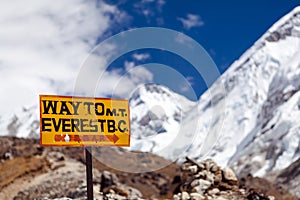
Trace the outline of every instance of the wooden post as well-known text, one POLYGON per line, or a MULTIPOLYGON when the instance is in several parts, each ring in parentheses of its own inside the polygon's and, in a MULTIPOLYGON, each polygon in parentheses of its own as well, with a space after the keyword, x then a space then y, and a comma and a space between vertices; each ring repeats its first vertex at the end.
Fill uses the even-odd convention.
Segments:
POLYGON ((93 182, 92 165, 92 147, 85 147, 86 164, 86 173, 87 189, 87 199, 89 200, 93 200, 93 182))

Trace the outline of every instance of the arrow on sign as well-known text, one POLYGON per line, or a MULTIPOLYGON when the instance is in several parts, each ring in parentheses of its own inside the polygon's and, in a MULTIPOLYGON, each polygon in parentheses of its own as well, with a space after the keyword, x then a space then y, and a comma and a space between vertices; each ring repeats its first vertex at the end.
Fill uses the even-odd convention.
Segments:
POLYGON ((55 135, 55 142, 111 142, 116 143, 119 139, 119 138, 116 134, 110 135, 66 135, 60 134, 62 135, 55 135))
POLYGON ((119 139, 119 137, 115 134, 113 135, 106 135, 105 137, 109 139, 111 142, 116 143, 119 139))

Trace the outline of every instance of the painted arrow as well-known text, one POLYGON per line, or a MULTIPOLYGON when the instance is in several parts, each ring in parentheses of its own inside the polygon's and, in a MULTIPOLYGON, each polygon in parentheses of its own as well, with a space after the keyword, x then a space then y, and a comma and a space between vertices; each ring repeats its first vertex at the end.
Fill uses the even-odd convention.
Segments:
POLYGON ((119 138, 116 134, 110 135, 75 135, 61 134, 59 135, 55 135, 54 140, 55 138, 55 142, 92 142, 111 142, 115 144, 119 139, 119 138))
POLYGON ((114 143, 116 143, 119 139, 119 137, 115 134, 113 135, 106 135, 105 137, 107 138, 114 143))

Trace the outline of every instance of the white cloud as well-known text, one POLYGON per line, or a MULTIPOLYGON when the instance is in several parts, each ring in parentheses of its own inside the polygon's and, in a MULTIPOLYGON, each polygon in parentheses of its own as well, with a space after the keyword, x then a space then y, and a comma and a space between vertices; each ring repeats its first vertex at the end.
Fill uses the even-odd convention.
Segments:
POLYGON ((191 38, 182 33, 178 33, 174 40, 177 43, 183 46, 184 47, 191 49, 194 49, 195 47, 195 41, 191 38))
POLYGON ((190 85, 194 85, 194 79, 195 81, 194 77, 190 76, 187 76, 186 79, 187 81, 190 85))
POLYGON ((153 81, 154 75, 147 69, 141 65, 137 66, 134 62, 131 62, 125 61, 124 65, 125 69, 125 73, 120 72, 119 70, 107 71, 105 73, 102 77, 98 85, 98 87, 96 93, 104 95, 107 95, 120 96, 124 98, 129 98, 131 93, 136 89, 138 85, 145 83, 148 83, 153 81))
POLYGON ((126 70, 127 71, 128 71, 134 68, 135 64, 134 62, 125 61, 124 65, 126 70))
POLYGON ((142 4, 147 3, 151 3, 156 1, 154 0, 142 0, 141 3, 144 3, 142 4))
POLYGON ((188 91, 192 90, 192 86, 194 85, 194 77, 188 76, 181 82, 183 83, 179 84, 180 86, 179 90, 182 92, 190 92, 188 91))
POLYGON ((143 14, 149 21, 151 16, 152 18, 158 12, 162 12, 162 9, 166 2, 164 1, 166 0, 143 0, 134 4, 134 8, 136 8, 138 13, 143 14))
POLYGON ((150 58, 150 54, 145 53, 141 54, 136 53, 131 56, 138 61, 143 61, 149 58, 150 58))
POLYGON ((162 9, 162 8, 165 4, 166 3, 165 0, 157 0, 157 8, 161 13, 162 9))
POLYGON ((180 91, 183 92, 188 92, 190 89, 191 88, 187 85, 181 85, 180 87, 180 91))
POLYGON ((176 18, 181 22, 182 22, 183 25, 185 29, 189 30, 190 29, 194 27, 199 27, 204 25, 204 22, 199 15, 191 14, 187 14, 187 17, 185 18, 176 18))
MULTIPOLYGON (((98 1, 70 0, 62 0, 58 1, 46 0, 29 0, 25 1, 11 0, 11 1, 1 1, 0 12, 0 92, 1 96, 0 105, 0 115, 6 114, 11 115, 19 111, 22 106, 28 107, 34 104, 38 106, 38 94, 49 94, 47 93, 59 94, 72 93, 76 77, 82 63, 96 43, 97 39, 107 31, 113 23, 113 19, 121 19, 124 14, 115 7, 98 1)), ((105 58, 98 56, 94 60, 105 65, 105 58)))
POLYGON ((175 41, 180 44, 186 45, 187 44, 191 44, 193 41, 192 42, 191 38, 187 37, 186 35, 182 33, 178 33, 176 37, 175 36, 175 41))

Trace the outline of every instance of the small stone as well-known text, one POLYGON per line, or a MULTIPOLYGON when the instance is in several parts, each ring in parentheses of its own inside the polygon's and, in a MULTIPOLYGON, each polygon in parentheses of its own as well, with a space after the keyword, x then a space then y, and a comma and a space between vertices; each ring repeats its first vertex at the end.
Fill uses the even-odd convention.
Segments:
POLYGON ((218 166, 216 165, 212 165, 210 169, 211 172, 214 173, 218 171, 218 166))
POLYGON ((210 159, 207 159, 206 162, 206 169, 208 172, 213 164, 214 166, 214 162, 210 159))
POLYGON ((216 195, 221 191, 217 188, 215 188, 211 190, 208 192, 210 195, 216 195))
POLYGON ((198 173, 195 177, 198 178, 204 178, 205 176, 205 171, 202 171, 198 173))
POLYGON ((213 185, 214 183, 214 174, 210 173, 212 172, 207 171, 206 174, 206 180, 212 183, 213 185))
POLYGON ((214 197, 208 196, 207 195, 207 200, 212 200, 213 198, 214 197))
POLYGON ((275 200, 275 197, 273 196, 268 196, 269 200, 275 200))
POLYGON ((201 184, 200 183, 199 179, 196 179, 191 182, 191 186, 192 188, 197 186, 201 184))
POLYGON ((192 193, 190 194, 191 200, 204 200, 205 198, 202 194, 196 193, 192 193))
POLYGON ((188 170, 194 174, 196 174, 198 169, 196 165, 191 165, 193 166, 188 167, 188 170))
POLYGON ((173 200, 180 200, 180 198, 178 194, 174 194, 176 195, 173 195, 173 200))
POLYGON ((142 197, 142 193, 138 190, 134 188, 127 186, 128 192, 129 190, 130 198, 133 199, 138 199, 142 197))
POLYGON ((195 192, 202 194, 211 186, 211 182, 201 179, 199 179, 199 185, 195 187, 194 187, 192 191, 195 192))
POLYGON ((109 189, 108 193, 111 194, 115 194, 115 191, 113 189, 109 189))
POLYGON ((211 182, 201 179, 200 180, 200 186, 202 186, 202 188, 206 190, 207 189, 211 186, 211 182))
POLYGON ((243 195, 247 194, 246 193, 245 189, 240 189, 240 193, 243 195))
POLYGON ((181 196, 182 200, 186 200, 190 199, 190 197, 188 193, 184 191, 184 193, 183 191, 181 196))
POLYGON ((9 160, 13 159, 13 157, 11 153, 10 152, 6 152, 3 156, 4 160, 9 160))
POLYGON ((228 182, 237 182, 238 180, 234 172, 228 167, 227 167, 222 170, 223 174, 224 180, 228 182))
POLYGON ((207 164, 207 166, 209 167, 208 171, 213 165, 217 165, 216 164, 212 159, 208 159, 206 160, 207 164))
POLYGON ((187 170, 189 166, 190 168, 191 164, 189 163, 183 163, 182 167, 181 165, 182 170, 187 170))
POLYGON ((198 186, 193 187, 191 191, 194 193, 197 193, 202 194, 206 191, 202 189, 201 186, 198 185, 198 186))
POLYGON ((203 163, 200 163, 198 164, 199 170, 203 170, 205 167, 203 163))
POLYGON ((227 191, 220 191, 220 195, 227 195, 227 191))
POLYGON ((228 200, 224 198, 225 197, 220 196, 215 199, 217 200, 228 200))
POLYGON ((219 167, 218 171, 214 174, 214 184, 218 185, 222 180, 222 172, 219 167))

